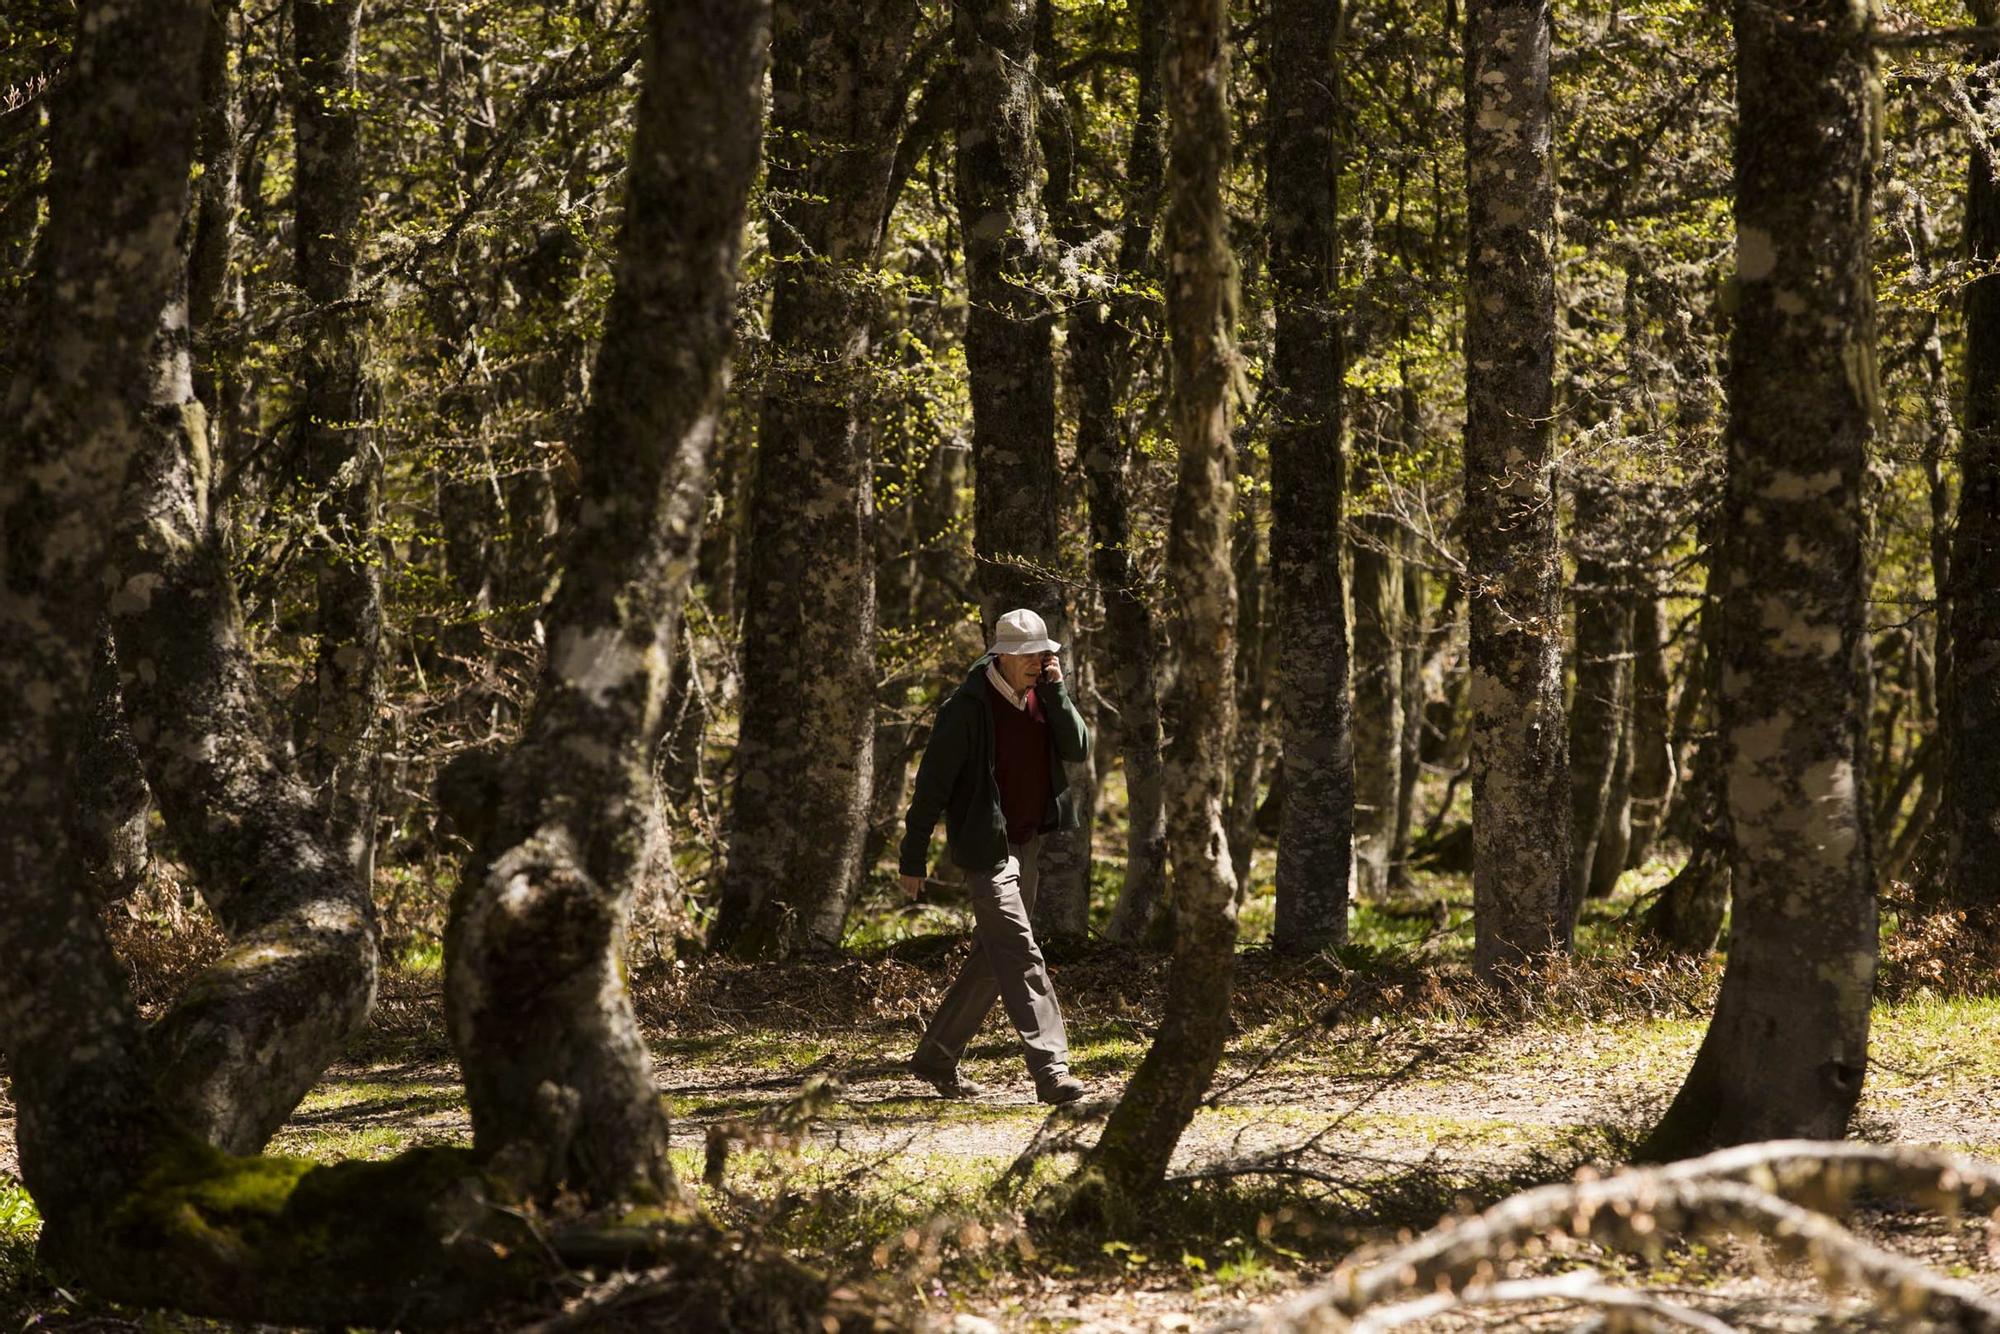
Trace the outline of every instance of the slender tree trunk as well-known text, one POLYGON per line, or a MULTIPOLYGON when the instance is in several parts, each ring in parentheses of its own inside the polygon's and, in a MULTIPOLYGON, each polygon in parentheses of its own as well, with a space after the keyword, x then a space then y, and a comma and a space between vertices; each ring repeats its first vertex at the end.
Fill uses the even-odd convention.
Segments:
POLYGON ((1704 722, 1698 705, 1706 699, 1711 715, 1718 695, 1721 664, 1721 594, 1726 585, 1718 533, 1722 516, 1716 515, 1704 526, 1712 528, 1706 544, 1710 553, 1706 591, 1699 615, 1695 660, 1686 677, 1678 711, 1680 735, 1700 734, 1693 750, 1689 780, 1681 789, 1682 822, 1687 826, 1688 860, 1663 889, 1643 920, 1644 930, 1667 949, 1684 954, 1704 956, 1715 947, 1729 902, 1731 875, 1729 851, 1731 845, 1721 738, 1712 720, 1704 722))
POLYGON ((1729 959, 1715 1015, 1685 1085, 1643 1149, 1650 1157, 1677 1157, 1719 1145, 1775 1138, 1836 1138, 1844 1133, 1865 1074, 1877 928, 1866 789, 1865 466, 1877 408, 1872 280, 1868 250, 1879 92, 1869 12, 1838 0, 1739 0, 1735 14, 1739 124, 1736 175, 1737 258, 1730 365, 1720 704, 1732 846, 1734 904, 1729 959))
POLYGON ((1649 589, 1639 594, 1634 607, 1630 801, 1631 834, 1625 863, 1628 868, 1641 867, 1651 850, 1672 800, 1678 772, 1672 723, 1671 681, 1667 659, 1669 624, 1665 599, 1649 589))
POLYGON ((236 0, 218 0, 209 12, 202 58, 202 109, 199 150, 201 173, 195 184, 196 209, 189 265, 189 318, 198 341, 195 351, 196 392, 209 418, 211 442, 219 459, 232 457, 217 438, 225 418, 234 411, 237 389, 212 352, 198 343, 212 337, 226 312, 240 196, 238 164, 241 126, 240 95, 230 67, 236 0))
POLYGON ((377 535, 382 461, 368 431, 363 366, 366 314, 356 305, 362 197, 358 49, 361 0, 293 0, 292 15, 297 58, 295 220, 297 283, 316 309, 307 327, 300 372, 297 453, 316 505, 317 655, 303 708, 306 773, 322 790, 326 824, 368 881, 373 879, 374 759, 383 617, 377 535))
POLYGON ((1120 1197, 1154 1190, 1211 1080, 1227 1038, 1236 933, 1235 893, 1222 814, 1229 753, 1235 596, 1228 558, 1235 471, 1227 401, 1234 361, 1232 262, 1221 190, 1229 159, 1227 20, 1224 0, 1172 0, 1167 93, 1171 139, 1166 227, 1167 315, 1175 389, 1172 409, 1181 462, 1167 551, 1175 640, 1184 650, 1169 702, 1172 725, 1167 770, 1170 841, 1178 931, 1160 1030, 1113 1112, 1087 1164, 1120 1197))
POLYGON ((459 811, 491 818, 479 829, 455 899, 447 940, 446 1009, 466 1079, 478 1151, 512 1156, 531 1185, 550 1192, 563 1185, 594 1201, 662 1196, 671 1187, 666 1123, 623 977, 624 932, 649 844, 653 758, 681 609, 698 547, 728 357, 744 207, 759 155, 766 11, 706 0, 653 6, 616 278, 578 450, 581 489, 575 521, 565 527, 563 581, 547 616, 549 652, 539 694, 521 742, 485 782, 473 773, 459 811))
MULTIPOLYGON (((1355 890, 1361 897, 1379 897, 1387 890, 1394 861, 1403 778, 1404 703, 1403 690, 1404 563, 1400 558, 1402 529, 1393 516, 1379 510, 1353 515, 1350 527, 1353 659, 1354 832, 1355 890)), ((1388 433, 1376 430, 1373 445, 1356 471, 1358 484, 1363 491, 1386 473, 1380 458, 1388 433)))
POLYGON ((1285 792, 1277 850, 1275 948, 1308 952, 1344 941, 1346 934, 1354 816, 1354 781, 1346 626, 1340 565, 1343 476, 1341 398, 1344 366, 1339 325, 1332 307, 1336 263, 1334 42, 1337 12, 1331 4, 1286 4, 1273 8, 1266 173, 1271 279, 1276 328, 1268 392, 1274 396, 1270 442, 1272 505, 1271 566, 1280 637, 1278 677, 1285 792))
POLYGON ((873 431, 863 426, 875 314, 871 278, 887 218, 887 193, 909 88, 908 61, 920 11, 914 0, 780 1, 774 13, 772 143, 766 196, 775 279, 767 385, 755 458, 743 617, 741 721, 717 942, 739 954, 771 956, 837 948, 860 873, 873 771, 876 680, 873 431))
MULTIPOLYGON (((1091 756, 1086 762, 1064 762, 1079 821, 1078 830, 1048 840, 1040 855, 1040 885, 1032 917, 1038 941, 1078 945, 1088 937, 1092 845, 1098 795, 1094 741, 1091 756)), ((1060 247, 1073 247, 1087 240, 1091 229, 1075 193, 1076 175, 1075 131, 1063 90, 1042 81, 1036 118, 1037 145, 1046 169, 1045 204, 1050 225, 1060 247)), ((1086 687, 1091 671, 1082 635, 1072 634, 1065 669, 1073 683, 1071 693, 1094 738, 1098 735, 1094 693, 1086 687)), ((1037 69, 1047 71, 1061 67, 1055 0, 1034 0, 1034 49, 1037 69)), ((1063 500, 1058 500, 1057 531, 1065 530, 1063 500)))
POLYGON ((1471 620, 1475 966, 1488 975, 1501 965, 1570 949, 1576 904, 1569 886, 1568 772, 1562 690, 1561 569, 1550 467, 1555 340, 1554 207, 1549 80, 1550 0, 1468 0, 1465 19, 1465 78, 1469 264, 1466 300, 1467 405, 1464 520, 1471 620))
POLYGON ((0 419, 0 529, 13 539, 0 545, 0 767, 10 790, 0 838, 0 1044, 7 1052, 21 1175, 43 1219, 42 1246, 57 1261, 87 1255, 118 1202, 144 1171, 161 1132, 145 1072, 141 1030, 83 878, 74 873, 64 834, 68 775, 83 722, 104 590, 124 585, 124 572, 107 559, 108 524, 130 464, 142 448, 148 353, 175 285, 177 228, 185 212, 199 106, 199 61, 206 5, 198 0, 94 0, 83 6, 69 73, 53 110, 47 221, 26 298, 26 319, 42 336, 20 348, 0 419))
POLYGON ((1225 818, 1233 873, 1239 894, 1247 892, 1256 842, 1255 822, 1265 737, 1264 718, 1266 640, 1264 567, 1259 558, 1258 516, 1253 498, 1239 498, 1232 536, 1232 553, 1238 602, 1235 684, 1235 722, 1225 818))
POLYGON ((1589 873, 1584 889, 1586 898, 1602 899, 1612 895, 1625 868, 1631 840, 1631 777, 1632 773, 1631 662, 1620 663, 1618 693, 1625 706, 1621 708, 1604 814, 1600 824, 1589 873))
POLYGON ((1571 903, 1579 905, 1588 894, 1601 833, 1609 812, 1626 701, 1624 668, 1630 647, 1629 604, 1614 584, 1618 550, 1624 535, 1609 478, 1587 473, 1576 480, 1575 696, 1570 713, 1567 745, 1570 768, 1570 852, 1568 888, 1571 903))
MULTIPOLYGON (((1402 724, 1399 740, 1399 783, 1389 863, 1389 888, 1404 889, 1410 881, 1408 864, 1417 793, 1423 769, 1422 748, 1429 697, 1429 676, 1425 670, 1431 631, 1426 571, 1415 559, 1401 561, 1403 599, 1399 647, 1402 724)), ((1407 359, 1400 368, 1400 444, 1405 451, 1414 452, 1421 446, 1418 391, 1407 359)), ((1406 556, 1415 554, 1414 537, 1404 532, 1397 543, 1406 556)), ((1447 638, 1451 628, 1450 617, 1442 617, 1447 638)))
POLYGON ((1135 10, 1138 63, 1132 134, 1126 165, 1126 198, 1117 263, 1120 289, 1101 302, 1080 301, 1073 312, 1068 359, 1077 387, 1077 450, 1088 497, 1093 574, 1105 599, 1097 677, 1118 715, 1117 735, 1127 788, 1128 831, 1125 874, 1106 934, 1112 939, 1131 943, 1145 935, 1164 898, 1166 857, 1158 636, 1151 607, 1137 585, 1139 574, 1131 552, 1132 444, 1119 412, 1119 386, 1130 376, 1132 342, 1146 313, 1124 289, 1147 271, 1163 170, 1161 73, 1166 24, 1166 0, 1138 0, 1135 10))
MULTIPOLYGON (((1965 416, 1959 451, 1959 500, 1952 536, 1944 615, 1948 684, 1944 697, 1947 874, 1952 898, 1962 906, 2000 907, 2000 769, 1992 758, 2000 752, 2000 279, 1990 272, 2000 257, 2000 193, 1994 157, 2000 146, 1990 141, 1975 144, 1970 155, 1964 228, 1971 279, 1965 289, 1965 416)), ((1972 0, 1974 21, 1985 26, 2000 21, 2000 5, 1993 0, 1972 0)), ((1995 99, 1993 80, 1981 74, 1970 90, 1984 111, 1995 99)))

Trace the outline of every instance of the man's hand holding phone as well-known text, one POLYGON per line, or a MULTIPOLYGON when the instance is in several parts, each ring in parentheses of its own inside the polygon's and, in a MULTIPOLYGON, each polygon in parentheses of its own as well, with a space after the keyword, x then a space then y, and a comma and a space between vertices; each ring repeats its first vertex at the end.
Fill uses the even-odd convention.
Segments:
POLYGON ((1063 670, 1058 656, 1052 653, 1042 655, 1042 665, 1038 680, 1059 683, 1063 680, 1063 670))

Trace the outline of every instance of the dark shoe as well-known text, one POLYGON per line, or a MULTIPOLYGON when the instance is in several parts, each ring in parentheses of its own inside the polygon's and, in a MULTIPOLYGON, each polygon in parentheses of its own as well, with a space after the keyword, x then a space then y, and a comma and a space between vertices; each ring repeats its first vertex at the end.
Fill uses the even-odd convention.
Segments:
POLYGON ((955 1066, 948 1070, 942 1070, 922 1065, 912 1059, 907 1065, 908 1072, 914 1077, 931 1085, 940 1097, 951 1099, 966 1099, 981 1096, 987 1091, 984 1086, 968 1078, 955 1066))
POLYGON ((1083 1098, 1088 1092, 1086 1085, 1069 1073, 1065 1072, 1057 1075, 1036 1078, 1037 1099, 1042 1103, 1060 1106, 1073 1103, 1083 1098))

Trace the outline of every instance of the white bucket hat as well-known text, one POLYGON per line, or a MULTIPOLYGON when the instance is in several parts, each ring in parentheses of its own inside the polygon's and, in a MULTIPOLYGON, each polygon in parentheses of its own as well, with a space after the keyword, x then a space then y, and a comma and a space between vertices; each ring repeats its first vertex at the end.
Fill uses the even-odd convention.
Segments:
POLYGON ((994 642, 989 651, 995 654, 1034 654, 1059 651, 1060 645, 1048 637, 1048 628, 1043 618, 1031 610, 1023 608, 1007 612, 997 620, 994 642))

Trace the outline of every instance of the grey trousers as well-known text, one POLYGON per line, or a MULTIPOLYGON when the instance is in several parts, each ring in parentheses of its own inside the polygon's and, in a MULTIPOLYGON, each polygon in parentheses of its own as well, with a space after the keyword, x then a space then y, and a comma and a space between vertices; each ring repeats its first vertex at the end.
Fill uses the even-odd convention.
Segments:
POLYGON ((1021 844, 1010 843, 1007 861, 986 871, 966 874, 975 921, 975 949, 962 967, 918 1047, 915 1062, 938 1071, 953 1069, 998 997, 1023 1043, 1028 1069, 1038 1080, 1067 1073, 1068 1053, 1064 1023, 1030 919, 1038 886, 1038 835, 1021 844))

